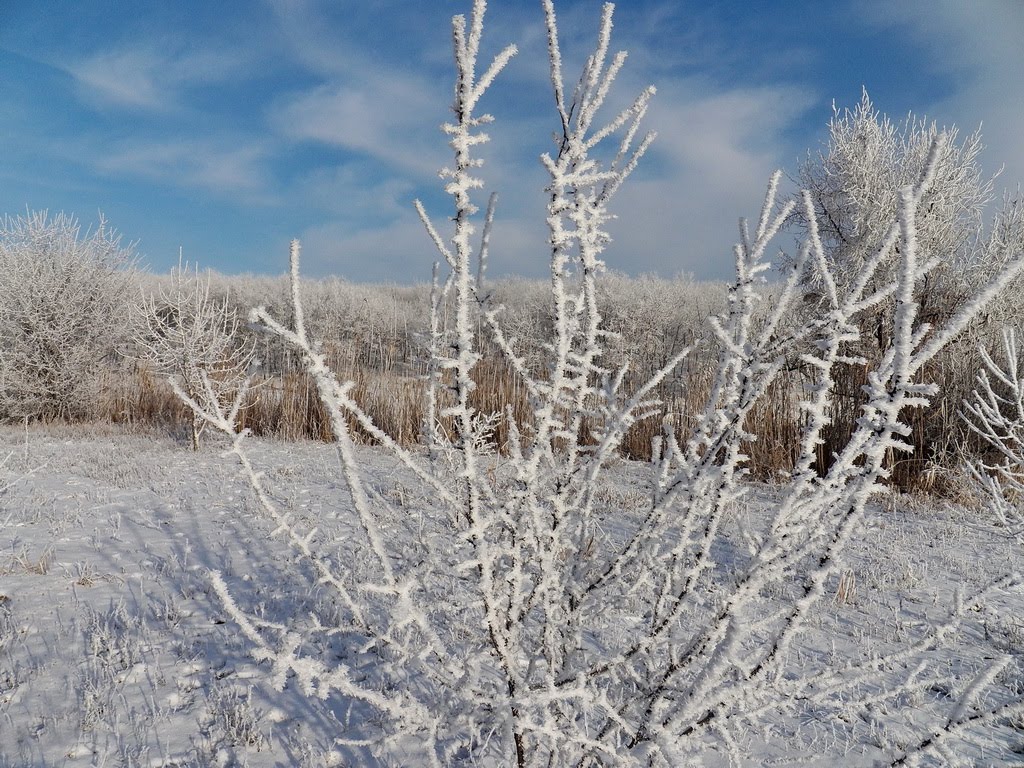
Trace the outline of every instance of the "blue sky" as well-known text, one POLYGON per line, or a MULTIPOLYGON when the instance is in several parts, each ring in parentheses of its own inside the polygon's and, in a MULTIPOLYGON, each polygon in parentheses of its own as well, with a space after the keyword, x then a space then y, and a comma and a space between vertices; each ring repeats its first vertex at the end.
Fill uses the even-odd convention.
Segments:
MULTIPOLYGON (((145 265, 161 273, 176 263, 179 245, 188 259, 224 272, 283 272, 290 237, 303 239, 306 275, 406 282, 427 280, 434 253, 411 207, 418 196, 440 222, 451 209, 439 192, 436 171, 449 157, 440 131, 451 101, 450 16, 469 10, 470 0, 179 0, 173 3, 77 0, 71 12, 65 2, 40 0, 30 3, 0 2, 0 212, 18 214, 27 208, 74 212, 86 224, 102 213, 127 239, 136 240, 145 265)), ((986 172, 1004 171, 996 186, 1014 189, 1024 178, 1024 3, 1019 0, 786 1, 630 0, 617 4, 613 46, 631 52, 617 95, 625 101, 650 82, 659 88, 647 124, 660 135, 644 164, 617 199, 608 264, 621 272, 727 277, 737 216, 754 216, 768 175, 777 167, 794 174, 801 160, 823 140, 833 104, 853 107, 865 85, 878 108, 896 118, 910 111, 969 131, 983 124, 986 172)), ((492 54, 511 41, 521 50, 481 105, 496 117, 482 175, 501 196, 492 247, 492 274, 544 275, 543 172, 537 160, 555 124, 548 87, 540 0, 491 0, 485 27, 485 49, 492 54)), ((594 0, 557 0, 568 74, 577 70, 594 37, 601 3, 594 0)))

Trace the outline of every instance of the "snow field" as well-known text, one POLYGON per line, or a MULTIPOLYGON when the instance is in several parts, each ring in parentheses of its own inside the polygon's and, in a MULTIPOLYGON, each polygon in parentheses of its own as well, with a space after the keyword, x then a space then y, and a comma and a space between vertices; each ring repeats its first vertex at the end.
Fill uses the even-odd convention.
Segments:
MULTIPOLYGON (((83 427, 2 431, 7 481, 39 467, 0 497, 10 541, 0 559, 0 766, 381 765, 358 747, 336 745, 333 740, 373 737, 373 714, 336 694, 320 702, 287 685, 278 693, 212 592, 207 571, 220 570, 238 603, 250 616, 276 623, 333 626, 338 606, 309 580, 301 560, 268 530, 238 469, 212 445, 195 454, 170 438, 83 427)), ((870 507, 863 536, 850 543, 844 588, 836 580, 788 660, 801 676, 913 645, 925 630, 947 615, 958 592, 966 596, 994 578, 1024 568, 1024 552, 982 513, 903 495, 870 507)), ((945 681, 897 704, 882 701, 868 716, 836 721, 830 708, 805 707, 798 718, 762 713, 763 730, 747 734, 741 746, 750 766, 776 764, 867 766, 920 738, 922 727, 958 702, 993 659, 1008 658, 985 697, 1020 695, 1024 686, 1024 597, 1003 591, 977 603, 944 648, 920 654, 931 666, 945 670, 945 681)), ((249 450, 266 473, 276 499, 304 523, 317 526, 323 551, 353 564, 368 557, 350 542, 358 522, 337 479, 335 450, 324 444, 253 442, 249 450)), ((408 473, 377 448, 357 448, 371 488, 404 515, 381 522, 394 548, 412 558, 428 556, 446 522, 431 515, 408 473)), ((778 497, 775 486, 758 486, 729 512, 711 581, 726 583, 744 563, 746 540, 778 497)), ((1024 724, 1019 718, 982 724, 959 742, 951 754, 965 766, 1024 765, 1024 724)), ((619 539, 643 504, 642 466, 622 461, 613 467, 599 501, 603 535, 619 539)), ((372 658, 325 636, 306 652, 352 665, 372 664, 372 658)), ((589 642, 598 645, 628 626, 628 605, 594 626, 589 642)), ((393 756, 394 764, 416 765, 415 746, 393 756)), ((766 608, 792 597, 784 590, 763 593, 766 608)), ((458 586, 453 583, 429 585, 440 594, 458 586)), ((728 765, 709 753, 706 765, 728 765)), ((948 755, 924 764, 944 765, 948 755)))

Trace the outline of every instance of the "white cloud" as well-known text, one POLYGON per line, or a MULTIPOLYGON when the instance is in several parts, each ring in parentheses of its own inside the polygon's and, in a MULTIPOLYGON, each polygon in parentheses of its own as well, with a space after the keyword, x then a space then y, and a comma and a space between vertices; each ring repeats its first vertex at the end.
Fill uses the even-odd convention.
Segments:
MULTIPOLYGON (((655 272, 666 275, 689 271, 707 278, 729 278, 733 267, 731 249, 737 238, 736 222, 739 217, 757 218, 770 174, 797 156, 786 134, 814 103, 809 91, 791 86, 722 90, 697 80, 678 80, 662 84, 652 102, 645 128, 657 131, 657 138, 635 174, 618 192, 609 209, 618 217, 608 225, 612 240, 605 257, 611 268, 632 273, 655 272)), ((483 175, 494 182, 501 195, 492 248, 494 274, 513 272, 539 277, 545 270, 544 175, 540 168, 524 168, 502 154, 498 163, 484 166, 483 175)))
POLYGON ((298 179, 292 184, 292 197, 310 206, 349 221, 390 221, 408 212, 414 197, 413 184, 407 180, 390 177, 381 178, 371 170, 357 164, 332 167, 321 167, 298 179))
POLYGON ((655 143, 634 177, 625 184, 610 208, 619 218, 611 224, 612 241, 606 257, 610 267, 633 274, 656 272, 666 276, 684 272, 710 278, 728 278, 733 272, 731 249, 736 240, 738 217, 757 218, 769 176, 789 160, 790 146, 784 134, 814 103, 808 91, 794 87, 772 87, 714 91, 699 81, 680 81, 664 84, 653 102, 647 126, 659 133, 655 143))
POLYGON ((331 274, 362 282, 388 282, 411 283, 430 281, 431 265, 437 256, 434 248, 415 214, 410 212, 381 227, 354 231, 351 222, 332 221, 307 229, 300 235, 303 245, 303 273, 309 277, 318 277, 331 274))
POLYGON ((985 168, 992 173, 1005 163, 1001 185, 1012 186, 1024 182, 1024 147, 1020 126, 1024 124, 1024 52, 1021 42, 1024 31, 1024 4, 1016 0, 992 0, 982 5, 951 0, 934 0, 926 5, 884 2, 865 2, 861 7, 868 23, 897 28, 927 50, 927 65, 953 83, 950 95, 917 110, 942 123, 955 123, 963 130, 972 131, 980 124, 987 149, 984 155, 985 168))
POLYGON ((157 65, 156 60, 151 54, 139 51, 119 51, 100 54, 79 63, 71 68, 72 73, 80 83, 94 95, 105 101, 126 106, 153 108, 163 108, 167 106, 161 90, 153 79, 157 65))
POLYGON ((433 175, 444 158, 443 139, 437 127, 445 117, 441 100, 417 79, 399 74, 391 75, 369 71, 349 73, 343 83, 322 86, 289 98, 272 112, 271 122, 279 133, 291 139, 316 141, 350 150, 382 161, 392 168, 419 177, 433 175))
MULTIPOLYGON (((444 262, 426 233, 423 224, 411 209, 405 207, 395 218, 380 226, 366 227, 350 220, 331 220, 325 224, 307 228, 300 236, 303 243, 304 273, 311 277, 333 274, 358 281, 413 283, 429 281, 433 262, 444 262)), ((495 224, 488 272, 490 276, 519 275, 539 278, 547 273, 546 232, 543 218, 514 216, 510 214, 499 217, 495 224)), ((430 212, 443 238, 448 236, 448 221, 441 215, 430 212)), ((543 200, 537 205, 543 217, 543 200)))
MULTIPOLYGON (((311 141, 356 153, 367 166, 387 169, 359 174, 325 171, 312 174, 300 182, 306 193, 352 208, 306 233, 307 252, 323 269, 359 279, 426 277, 433 256, 407 203, 417 184, 439 187, 435 172, 451 158, 436 124, 448 118, 450 75, 433 75, 449 68, 445 46, 413 42, 408 51, 382 59, 355 40, 343 46, 328 32, 324 8, 314 1, 271 3, 293 59, 324 82, 280 100, 269 119, 278 134, 292 140, 311 141), (374 201, 362 222, 350 202, 369 195, 374 201)), ((607 256, 612 267, 635 273, 692 271, 701 275, 724 276, 731 271, 730 251, 739 215, 755 215, 770 172, 796 155, 785 136, 811 103, 807 92, 795 87, 729 88, 713 82, 678 78, 665 82, 666 66, 658 66, 662 78, 647 124, 660 132, 655 148, 612 206, 620 218, 610 226, 615 240, 607 256)), ((541 16, 496 6, 489 14, 487 40, 492 49, 513 38, 522 50, 482 106, 497 113, 493 143, 480 149, 487 162, 481 172, 488 187, 478 195, 481 208, 490 188, 501 195, 492 248, 492 274, 515 273, 541 277, 546 271, 543 175, 536 158, 556 120, 550 105, 545 36, 541 16)), ((616 86, 609 109, 624 106, 645 84, 655 53, 644 50, 643 41, 658 36, 657 21, 633 20, 620 8, 619 20, 626 32, 612 47, 639 47, 616 86)), ((593 44, 599 19, 593 7, 580 3, 563 7, 559 17, 567 51, 566 77, 572 77, 593 44)), ((653 9, 661 20, 679 15, 670 2, 653 9)), ((703 50, 687 63, 698 65, 703 50)), ((657 55, 673 50, 663 45, 657 55)))
POLYGON ((104 104, 122 107, 162 111, 169 111, 180 107, 182 91, 191 86, 224 82, 245 72, 249 61, 242 51, 216 52, 205 50, 177 54, 162 50, 154 45, 149 47, 130 47, 99 52, 70 65, 67 69, 77 81, 84 97, 104 104))
MULTIPOLYGON (((654 149, 612 203, 612 211, 620 217, 609 226, 614 240, 606 255, 610 268, 635 274, 657 272, 667 276, 688 271, 703 277, 728 278, 733 267, 731 248, 737 237, 736 221, 741 216, 756 218, 769 176, 788 153, 784 132, 811 105, 809 94, 797 88, 767 88, 712 92, 700 82, 681 81, 662 87, 648 125, 660 132, 654 149)), ((386 192, 401 189, 401 185, 372 191, 394 215, 387 225, 363 228, 354 216, 309 229, 304 235, 305 252, 319 274, 336 273, 355 280, 426 280, 435 255, 416 217, 398 200, 386 192)), ((484 167, 484 175, 494 182, 500 197, 491 250, 491 274, 542 277, 547 269, 543 174, 515 172, 515 167, 501 162, 484 167)), ((346 187, 357 180, 343 173, 332 179, 346 187)), ((444 214, 432 211, 444 236, 444 214)), ((487 192, 477 195, 481 208, 487 192)))
POLYGON ((238 142, 228 143, 197 139, 135 141, 109 147, 95 154, 95 164, 102 171, 152 179, 180 186, 201 188, 217 193, 244 193, 249 202, 266 202, 265 191, 270 184, 263 166, 268 151, 262 144, 254 142, 238 142))
MULTIPOLYGON (((434 42, 410 41, 408 50, 379 53, 326 21, 335 11, 315 2, 269 0, 274 14, 274 47, 281 61, 306 72, 272 94, 264 112, 270 135, 253 141, 250 127, 222 128, 212 137, 190 128, 169 138, 144 136, 104 147, 94 162, 100 170, 235 196, 242 202, 271 202, 292 208, 304 207, 330 220, 303 233, 310 269, 360 279, 426 280, 434 254, 410 205, 411 197, 441 187, 436 170, 452 160, 438 125, 449 117, 450 65, 441 66, 443 27, 423 34, 434 42), (271 163, 296 152, 295 142, 314 142, 311 159, 276 178, 271 163), (281 190, 273 199, 264 191, 281 190)), ((625 36, 613 46, 640 47, 618 82, 608 110, 624 105, 644 85, 652 67, 662 75, 647 124, 660 133, 654 149, 611 207, 621 219, 611 225, 610 267, 635 273, 692 271, 703 276, 724 276, 731 268, 728 256, 739 214, 755 215, 768 173, 791 158, 787 134, 810 103, 806 92, 793 86, 732 88, 710 81, 666 76, 680 64, 653 66, 664 47, 645 51, 642 40, 657 36, 656 21, 630 22, 620 10, 625 36)), ((539 14, 527 16, 510 8, 495 8, 486 37, 494 46, 516 37, 523 51, 481 106, 496 113, 495 142, 480 151, 487 160, 481 176, 502 195, 492 248, 492 274, 515 273, 541 277, 546 270, 543 173, 536 158, 556 120, 550 105, 544 34, 539 14)), ((226 86, 266 55, 255 46, 216 53, 167 53, 152 41, 137 41, 129 47, 98 53, 71 67, 84 96, 104 104, 140 109, 189 111, 192 90, 205 85, 226 86)), ((598 21, 592 8, 581 3, 568 7, 561 16, 568 49, 566 77, 571 77, 592 44, 598 21)), ((667 1, 658 6, 663 17, 679 12, 667 1)), ((443 225, 447 205, 434 212, 443 225)))

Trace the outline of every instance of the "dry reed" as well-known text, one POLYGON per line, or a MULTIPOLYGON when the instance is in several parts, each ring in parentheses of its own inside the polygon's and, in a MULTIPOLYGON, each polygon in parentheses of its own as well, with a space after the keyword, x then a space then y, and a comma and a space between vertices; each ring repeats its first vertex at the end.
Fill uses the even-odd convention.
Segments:
MULTIPOLYGON (((310 290, 321 299, 318 306, 328 362, 343 380, 354 381, 353 397, 383 431, 405 446, 420 441, 425 410, 425 356, 423 331, 409 320, 419 296, 394 293, 375 303, 368 300, 376 288, 359 289, 350 297, 327 291, 328 286, 310 284, 310 290), (357 313, 347 327, 341 320, 344 312, 357 313)), ((695 313, 660 315, 650 307, 687 306, 685 283, 618 279, 606 300, 610 319, 622 341, 607 364, 618 365, 620 356, 633 356, 633 380, 644 380, 685 343, 696 349, 677 372, 653 393, 663 404, 651 417, 631 426, 620 449, 625 459, 650 460, 653 440, 668 422, 683 441, 707 400, 717 352, 702 339, 708 313, 721 310, 711 298, 695 313), (632 314, 623 311, 623 296, 645 306, 632 314)), ((262 336, 256 339, 263 368, 241 421, 256 434, 283 440, 330 440, 328 421, 312 382, 287 351, 262 336)), ((959 360, 938 360, 928 377, 950 388, 936 399, 935 407, 908 414, 915 452, 891 458, 892 484, 907 490, 941 490, 936 467, 952 467, 965 439, 957 415, 957 393, 963 389, 964 367, 959 360)), ((795 366, 782 374, 748 418, 747 428, 759 438, 745 446, 752 476, 765 481, 780 477, 792 468, 803 418, 797 405, 813 382, 813 372, 795 366)), ((140 364, 123 359, 105 375, 95 411, 103 421, 186 436, 191 417, 163 379, 140 364)), ((483 414, 504 414, 510 408, 518 427, 528 429, 533 416, 525 388, 493 348, 482 339, 483 358, 476 368, 472 406, 483 414)), ((863 366, 849 365, 838 376, 829 425, 817 454, 816 469, 826 471, 838 446, 845 445, 860 415, 866 381, 863 366)), ((545 287, 512 283, 498 287, 512 298, 534 297, 512 317, 526 359, 531 365, 547 322, 540 304, 545 287)), ((492 438, 496 450, 504 451, 509 437, 508 423, 497 418, 492 438)), ((370 437, 352 421, 353 435, 367 441, 370 437)), ((956 354, 967 357, 974 346, 969 343, 956 354)), ((439 432, 445 435, 448 425, 440 423, 439 432)))

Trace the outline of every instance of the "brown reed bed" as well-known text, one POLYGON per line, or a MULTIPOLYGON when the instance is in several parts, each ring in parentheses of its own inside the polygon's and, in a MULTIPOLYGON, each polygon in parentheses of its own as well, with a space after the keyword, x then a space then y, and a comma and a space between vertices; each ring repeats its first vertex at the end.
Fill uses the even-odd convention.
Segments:
MULTIPOLYGON (((311 378, 302 371, 293 371, 278 375, 268 375, 257 380, 241 418, 242 425, 257 435, 286 440, 331 440, 329 421, 311 378)), ((745 445, 752 477, 763 480, 779 478, 795 465, 803 419, 798 407, 809 381, 806 371, 794 370, 779 378, 749 415, 746 427, 759 438, 745 445)), ((393 366, 387 369, 360 367, 342 372, 341 379, 354 381, 352 396, 380 429, 403 446, 420 442, 425 414, 426 383, 422 375, 401 372, 393 366)), ((106 377, 101 405, 102 419, 136 428, 152 428, 185 436, 192 417, 163 378, 139 364, 130 364, 118 374, 106 377)), ((621 456, 634 460, 650 461, 653 441, 669 423, 680 441, 685 441, 703 408, 710 389, 713 367, 708 359, 689 361, 679 375, 655 394, 663 402, 652 416, 633 425, 623 439, 621 456)), ((506 413, 509 407, 520 429, 528 429, 533 417, 525 386, 500 358, 488 355, 477 365, 472 404, 482 414, 506 413)), ((947 428, 950 415, 933 409, 909 414, 915 451, 908 455, 891 457, 892 483, 903 489, 926 490, 934 483, 934 457, 930 455, 931 436, 947 428)), ((856 366, 847 368, 837 383, 837 394, 815 465, 820 473, 828 469, 834 451, 848 439, 863 402, 864 372, 856 366)), ((505 452, 510 435, 506 418, 496 419, 492 440, 497 451, 505 452)), ((350 427, 357 440, 372 443, 372 438, 351 418, 350 427)), ((440 424, 440 434, 451 434, 451 424, 440 424)), ((590 425, 584 426, 581 442, 586 443, 590 425)))
MULTIPOLYGON (((319 398, 314 381, 305 372, 297 371, 257 379, 239 421, 254 434, 284 440, 331 440, 329 418, 319 398)), ((419 442, 425 415, 426 384, 423 377, 363 368, 348 372, 340 378, 353 381, 352 397, 382 431, 404 446, 419 442)), ((102 407, 105 420, 140 428, 152 428, 184 434, 191 422, 191 414, 177 398, 164 378, 136 363, 117 376, 108 376, 102 407)), ((686 384, 661 393, 663 402, 658 412, 630 427, 623 441, 622 455, 629 459, 650 460, 652 439, 661 434, 666 418, 672 425, 679 439, 685 439, 706 398, 710 385, 710 374, 690 371, 686 384)), ((501 360, 487 356, 476 366, 476 387, 470 396, 473 407, 482 414, 504 414, 510 409, 518 427, 527 429, 533 418, 525 386, 501 360)), ((757 415, 758 429, 770 428, 772 450, 761 450, 756 442, 751 452, 754 463, 764 475, 786 462, 774 455, 795 431, 795 424, 784 423, 785 408, 768 402, 757 415)), ((510 436, 506 418, 496 419, 492 439, 496 449, 504 451, 510 436)), ((351 418, 350 425, 355 438, 372 443, 372 438, 351 418)), ((451 425, 442 423, 440 433, 451 433, 451 425)), ((584 425, 586 432, 595 425, 584 425)))

